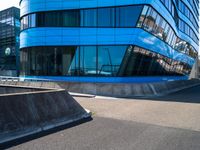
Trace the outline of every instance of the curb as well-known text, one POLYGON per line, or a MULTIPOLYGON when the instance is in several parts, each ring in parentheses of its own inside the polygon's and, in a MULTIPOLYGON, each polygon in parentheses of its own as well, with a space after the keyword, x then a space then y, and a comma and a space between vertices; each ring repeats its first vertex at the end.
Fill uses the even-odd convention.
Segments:
POLYGON ((2 145, 6 143, 11 142, 15 140, 19 140, 21 138, 25 138, 23 137, 29 136, 40 133, 46 131, 56 128, 61 126, 70 124, 75 122, 80 121, 84 119, 90 118, 92 114, 90 110, 86 109, 85 109, 86 111, 87 112, 78 118, 64 121, 60 121, 60 122, 58 121, 55 123, 51 125, 47 125, 42 127, 37 128, 39 129, 35 129, 32 131, 28 132, 28 131, 27 129, 27 133, 22 134, 20 135, 16 135, 9 138, 6 138, 2 140, 0 140, 0 145, 2 145))

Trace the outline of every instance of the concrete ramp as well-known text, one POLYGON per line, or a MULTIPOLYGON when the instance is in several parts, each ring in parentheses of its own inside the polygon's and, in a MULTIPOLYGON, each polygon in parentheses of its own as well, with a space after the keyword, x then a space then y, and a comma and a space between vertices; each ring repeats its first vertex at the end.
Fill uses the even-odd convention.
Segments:
POLYGON ((28 90, 24 87, 11 87, 9 85, 5 91, 10 91, 9 88, 11 88, 12 93, 7 94, 2 92, 3 87, 0 88, 0 131, 0 144, 22 137, 33 134, 63 125, 89 117, 91 115, 83 108, 63 89, 38 89, 34 88, 34 90, 28 90), (22 92, 23 88, 25 92, 22 92), (20 93, 17 93, 19 89, 20 93))

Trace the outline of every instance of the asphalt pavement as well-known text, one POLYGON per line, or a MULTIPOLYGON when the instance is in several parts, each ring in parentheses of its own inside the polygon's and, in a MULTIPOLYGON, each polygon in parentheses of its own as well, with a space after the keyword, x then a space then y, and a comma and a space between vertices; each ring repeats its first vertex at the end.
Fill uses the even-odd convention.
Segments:
POLYGON ((84 122, 75 124, 71 126, 67 126, 60 129, 56 129, 51 132, 26 139, 8 145, 8 148, 14 150, 90 150, 200 150, 200 86, 183 90, 182 91, 165 96, 155 98, 135 99, 125 99, 101 97, 91 98, 85 97, 75 97, 76 100, 84 107, 91 110, 93 113, 92 119, 84 122))

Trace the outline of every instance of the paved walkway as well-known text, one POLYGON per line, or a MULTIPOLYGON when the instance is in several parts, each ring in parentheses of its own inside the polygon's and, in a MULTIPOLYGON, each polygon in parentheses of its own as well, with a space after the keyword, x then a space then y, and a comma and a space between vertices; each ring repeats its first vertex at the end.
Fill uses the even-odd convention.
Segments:
POLYGON ((174 128, 170 128, 153 125, 149 124, 139 123, 131 121, 122 121, 114 119, 103 118, 99 117, 94 117, 94 120, 83 124, 48 135, 22 144, 10 149, 15 150, 200 150, 200 133, 194 131, 174 128))
POLYGON ((35 150, 45 149, 54 150, 200 150, 200 86, 199 86, 171 94, 172 95, 157 98, 145 99, 119 99, 102 97, 92 98, 75 97, 76 100, 84 107, 91 110, 93 113, 93 120, 73 127, 64 129, 63 131, 58 130, 48 135, 33 139, 25 143, 22 143, 10 148, 14 150, 28 149, 35 150))
POLYGON ((75 99, 84 107, 90 110, 94 113, 94 116, 109 118, 130 121, 132 121, 157 125, 168 127, 172 127, 185 129, 189 129, 195 131, 200 131, 200 104, 196 103, 187 103, 167 101, 159 101, 131 99, 132 100, 122 99, 109 99, 109 100, 105 98, 79 98, 81 97, 75 99))

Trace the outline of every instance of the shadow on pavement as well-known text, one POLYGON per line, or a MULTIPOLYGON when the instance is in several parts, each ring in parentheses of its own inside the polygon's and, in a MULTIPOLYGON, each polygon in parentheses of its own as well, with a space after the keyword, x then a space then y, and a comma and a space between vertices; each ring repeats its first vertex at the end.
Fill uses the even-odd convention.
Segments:
POLYGON ((39 138, 44 137, 42 136, 47 136, 47 135, 55 133, 63 130, 77 126, 82 124, 93 120, 93 118, 92 117, 88 117, 90 118, 83 119, 79 121, 74 122, 70 124, 65 125, 58 127, 45 131, 35 134, 27 136, 14 140, 10 141, 0 145, 0 149, 5 149, 10 148, 14 146, 16 146, 23 143, 39 138))

